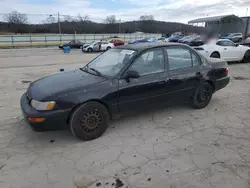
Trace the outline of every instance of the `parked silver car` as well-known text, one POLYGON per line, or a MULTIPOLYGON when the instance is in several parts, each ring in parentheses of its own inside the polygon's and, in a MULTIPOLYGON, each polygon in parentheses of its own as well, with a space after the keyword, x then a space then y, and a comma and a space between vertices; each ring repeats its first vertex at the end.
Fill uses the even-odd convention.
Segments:
POLYGON ((82 49, 83 52, 94 52, 105 51, 110 49, 114 47, 114 44, 107 41, 93 41, 93 42, 87 45, 84 45, 82 49))

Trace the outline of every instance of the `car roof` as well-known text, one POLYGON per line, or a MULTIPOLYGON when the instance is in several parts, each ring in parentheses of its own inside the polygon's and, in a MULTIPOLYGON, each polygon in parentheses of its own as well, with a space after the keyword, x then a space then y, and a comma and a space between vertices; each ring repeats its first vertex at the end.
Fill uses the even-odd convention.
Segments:
POLYGON ((233 42, 231 40, 227 39, 218 39, 217 43, 218 42, 223 41, 228 41, 233 42))
POLYGON ((163 43, 165 44, 157 43, 144 43, 130 44, 119 46, 115 48, 122 49, 126 49, 138 51, 143 51, 149 49, 155 48, 158 47, 162 47, 177 46, 189 46, 185 44, 176 43, 172 43, 170 42, 168 43, 163 43))

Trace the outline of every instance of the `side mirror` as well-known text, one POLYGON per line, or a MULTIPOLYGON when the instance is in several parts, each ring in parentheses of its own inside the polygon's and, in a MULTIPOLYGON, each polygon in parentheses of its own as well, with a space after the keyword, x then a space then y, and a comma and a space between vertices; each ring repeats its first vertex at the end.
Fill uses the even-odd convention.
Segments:
POLYGON ((130 71, 127 71, 124 78, 129 82, 130 77, 131 78, 135 78, 134 79, 141 77, 140 76, 138 72, 133 70, 128 70, 130 71))
POLYGON ((235 44, 235 47, 238 47, 239 45, 240 44, 235 44))

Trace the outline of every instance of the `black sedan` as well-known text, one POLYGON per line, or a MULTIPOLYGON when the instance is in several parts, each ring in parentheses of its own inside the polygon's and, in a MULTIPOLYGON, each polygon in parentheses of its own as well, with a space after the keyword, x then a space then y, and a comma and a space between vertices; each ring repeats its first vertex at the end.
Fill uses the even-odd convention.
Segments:
POLYGON ((108 121, 125 113, 135 113, 139 111, 161 105, 169 105, 178 101, 189 101, 193 107, 198 109, 206 107, 209 103, 212 97, 213 93, 223 88, 229 83, 228 68, 226 61, 219 59, 207 59, 200 55, 193 49, 187 45, 174 43, 166 44, 141 44, 120 46, 103 53, 89 63, 85 66, 76 70, 57 74, 42 78, 32 83, 27 90, 21 97, 21 108, 26 121, 30 124, 33 129, 39 131, 62 128, 67 127, 76 136, 84 140, 89 140, 94 139, 102 135, 108 127, 108 121))
POLYGON ((204 41, 202 40, 200 36, 196 36, 192 37, 188 39, 183 41, 183 43, 188 44, 190 46, 199 46, 204 45, 204 41))
POLYGON ((250 48, 250 37, 248 37, 240 44, 242 45, 249 46, 250 48))
POLYGON ((60 50, 61 49, 65 46, 69 46, 71 48, 83 49, 81 48, 83 47, 85 43, 82 42, 78 40, 73 40, 69 42, 62 45, 59 45, 60 50))

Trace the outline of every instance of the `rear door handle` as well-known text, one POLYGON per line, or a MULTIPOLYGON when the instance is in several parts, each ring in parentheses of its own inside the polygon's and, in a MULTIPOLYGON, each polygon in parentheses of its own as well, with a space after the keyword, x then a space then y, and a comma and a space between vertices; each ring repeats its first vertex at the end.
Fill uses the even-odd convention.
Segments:
POLYGON ((196 72, 196 75, 199 76, 202 74, 200 72, 196 72))
POLYGON ((199 77, 202 77, 202 74, 200 72, 196 72, 196 74, 195 75, 199 77))
POLYGON ((224 48, 224 50, 227 50, 227 48, 224 48))

